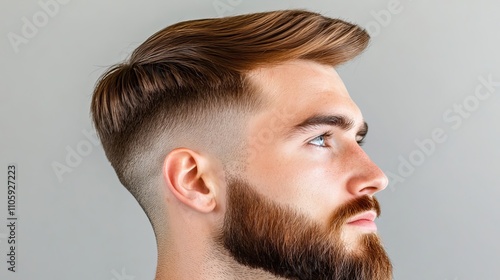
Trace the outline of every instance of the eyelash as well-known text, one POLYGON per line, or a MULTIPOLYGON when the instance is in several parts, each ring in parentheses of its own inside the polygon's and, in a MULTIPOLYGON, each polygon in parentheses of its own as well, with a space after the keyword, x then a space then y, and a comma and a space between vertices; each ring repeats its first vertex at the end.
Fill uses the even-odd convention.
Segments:
POLYGON ((330 132, 325 132, 321 134, 316 136, 310 140, 309 139, 308 144, 318 147, 323 148, 329 147, 326 145, 327 139, 333 134, 330 132), (325 146, 313 144, 310 142, 312 142, 317 139, 321 138, 319 137, 322 137, 325 144, 325 146))
MULTIPOLYGON (((320 137, 323 137, 325 144, 326 142, 326 140, 334 134, 330 132, 324 132, 324 133, 317 136, 312 139, 307 143, 309 143, 316 139, 320 137)), ((355 142, 357 142, 359 146, 363 146, 365 142, 365 139, 363 135, 363 138, 361 140, 357 141, 355 142)), ((322 146, 311 144, 318 147, 322 147, 325 148, 329 146, 322 146)))
POLYGON ((365 141, 364 136, 361 140, 357 141, 357 142, 359 146, 363 146, 365 143, 365 141))

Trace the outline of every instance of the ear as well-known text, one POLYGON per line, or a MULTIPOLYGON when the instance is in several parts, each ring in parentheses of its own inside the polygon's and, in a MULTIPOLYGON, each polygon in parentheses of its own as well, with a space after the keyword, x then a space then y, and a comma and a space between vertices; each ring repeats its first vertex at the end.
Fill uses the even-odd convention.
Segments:
POLYGON ((218 190, 217 181, 214 175, 217 174, 213 164, 210 164, 210 159, 199 154, 187 148, 179 148, 170 152, 165 159, 163 167, 163 174, 167 187, 178 200, 187 206, 199 212, 208 213, 214 210, 217 204, 216 195, 218 190))

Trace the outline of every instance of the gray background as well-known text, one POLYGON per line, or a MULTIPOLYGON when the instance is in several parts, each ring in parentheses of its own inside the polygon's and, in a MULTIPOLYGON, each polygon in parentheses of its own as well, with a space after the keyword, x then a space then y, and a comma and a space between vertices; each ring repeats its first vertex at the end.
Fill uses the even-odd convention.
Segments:
POLYGON ((18 168, 17 235, 17 273, 7 272, 7 226, 0 226, 0 279, 137 279, 153 279, 156 263, 156 250, 154 236, 146 216, 132 197, 119 183, 94 136, 89 117, 90 98, 95 81, 108 66, 122 60, 139 44, 158 29, 182 20, 288 8, 304 8, 352 21, 368 28, 373 38, 369 49, 358 59, 338 69, 354 99, 371 126, 365 149, 391 178, 391 185, 378 196, 382 203, 384 213, 377 224, 395 268, 395 279, 463 280, 468 279, 500 279, 500 232, 499 149, 500 86, 491 87, 489 96, 478 98, 473 93, 489 93, 479 77, 500 82, 499 1, 439 1, 383 0, 359 1, 260 1, 251 0, 113 1, 59 1, 46 12, 42 5, 51 1, 1 1, 0 8, 0 47, 2 58, 0 65, 0 225, 6 225, 7 211, 6 187, 8 163, 16 163, 18 168), (445 141, 428 140, 436 129, 441 130, 445 141), (24 18, 37 28, 23 31, 24 18), (57 175, 54 165, 66 166, 65 173, 57 175), (11 43, 12 33, 24 39, 22 43, 11 43), (456 111, 458 105, 465 108, 462 115, 456 111), (419 141, 428 145, 422 148, 417 145, 419 141))

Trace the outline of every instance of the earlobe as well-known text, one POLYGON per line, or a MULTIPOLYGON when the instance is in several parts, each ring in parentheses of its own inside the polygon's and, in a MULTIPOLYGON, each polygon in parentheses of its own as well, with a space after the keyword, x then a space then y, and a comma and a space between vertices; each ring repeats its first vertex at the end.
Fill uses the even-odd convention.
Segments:
POLYGON ((180 202, 193 209, 200 212, 207 213, 215 209, 216 204, 216 187, 213 182, 207 179, 209 174, 212 172, 206 158, 191 150, 184 148, 179 148, 170 152, 164 160, 163 169, 163 176, 165 180, 166 186, 169 190, 180 202))

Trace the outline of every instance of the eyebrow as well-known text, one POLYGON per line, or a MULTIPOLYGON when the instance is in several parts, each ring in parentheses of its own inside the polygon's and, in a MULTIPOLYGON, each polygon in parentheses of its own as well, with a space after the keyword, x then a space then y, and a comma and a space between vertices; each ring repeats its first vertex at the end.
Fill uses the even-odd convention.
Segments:
MULTIPOLYGON (((355 123, 353 119, 347 117, 342 115, 314 115, 309 117, 300 123, 292 127, 287 133, 287 137, 293 137, 294 135, 306 133, 312 130, 316 129, 320 126, 325 126, 325 125, 337 127, 341 128, 342 130, 347 131, 353 128, 355 123)), ((363 137, 367 135, 368 129, 368 124, 364 121, 357 133, 357 135, 363 137)))

